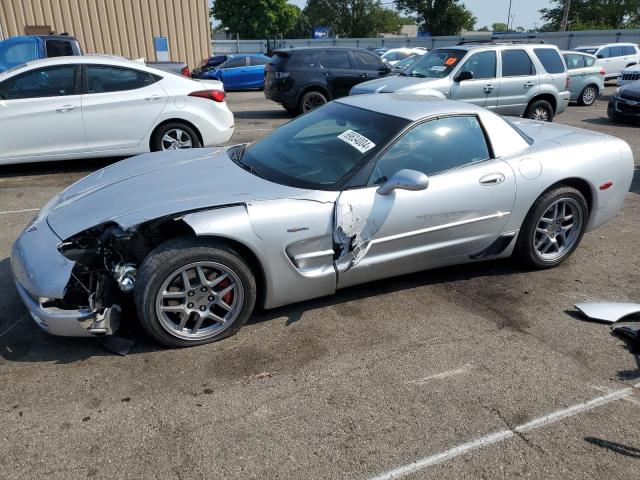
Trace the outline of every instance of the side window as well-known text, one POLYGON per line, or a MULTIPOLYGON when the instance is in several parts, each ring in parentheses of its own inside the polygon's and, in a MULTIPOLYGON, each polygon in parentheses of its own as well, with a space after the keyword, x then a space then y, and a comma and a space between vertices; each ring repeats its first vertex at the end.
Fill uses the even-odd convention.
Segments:
POLYGON ((525 50, 502 50, 502 77, 508 77, 527 76, 535 74, 535 70, 532 62, 529 56, 525 50))
POLYGON ((567 54, 565 57, 568 69, 570 70, 582 68, 584 67, 584 61, 588 58, 582 55, 574 54, 567 54))
POLYGON ((396 52, 390 52, 383 55, 383 58, 388 61, 395 61, 396 59, 396 52))
POLYGON ((137 89, 145 87, 157 81, 156 77, 141 71, 125 68, 87 65, 86 70, 88 93, 92 94, 123 91, 137 89))
POLYGON ((585 64, 585 66, 593 66, 596 60, 595 58, 584 56, 582 56, 584 60, 585 64))
POLYGON ((611 46, 613 47, 609 47, 609 56, 612 57, 619 57, 624 55, 624 50, 622 46, 611 46))
POLYGON ((67 65, 63 66, 34 70, 11 78, 5 81, 0 84, 0 99, 5 100, 10 100, 36 98, 53 97, 73 95, 76 93, 76 66, 72 65, 67 65))
POLYGON ((257 57, 250 57, 250 63, 249 61, 250 66, 260 66, 268 64, 270 60, 265 58, 257 57))
POLYGON ((380 58, 372 54, 367 53, 358 51, 353 51, 352 53, 355 64, 355 68, 361 70, 367 70, 376 71, 383 66, 381 62, 380 58))
POLYGON ((351 63, 350 65, 349 55, 347 50, 329 50, 320 53, 319 58, 319 62, 321 66, 327 69, 335 68, 336 69, 351 69, 351 63))
POLYGON ((608 47, 604 47, 606 48, 603 48, 598 52, 597 53, 598 56, 602 56, 602 58, 607 58, 611 57, 610 48, 608 47))
POLYGON ((379 161, 372 175, 370 184, 382 184, 401 169, 412 169, 431 175, 485 160, 490 157, 483 130, 475 116, 457 116, 428 121, 416 126, 399 139, 383 156, 379 161))
POLYGON ((564 73, 565 71, 565 67, 563 63, 559 53, 556 49, 550 48, 535 48, 534 52, 537 57, 542 64, 547 73, 551 74, 564 73))
POLYGON ((47 57, 73 56, 73 50, 70 42, 62 40, 47 40, 46 45, 47 57))
POLYGON ((8 66, 19 65, 39 58, 37 44, 30 42, 25 42, 23 43, 17 43, 4 48, 0 48, 0 63, 3 63, 8 66))
POLYGON ((228 68, 237 68, 246 66, 246 59, 245 57, 242 57, 238 58, 231 58, 221 65, 221 68, 225 69, 228 68))
POLYGON ((311 51, 302 51, 294 53, 291 57, 287 65, 288 68, 302 68, 317 67, 318 62, 317 57, 317 51, 309 50, 311 51))
POLYGON ((468 58, 460 68, 458 72, 469 71, 473 73, 473 79, 483 79, 494 78, 496 75, 496 51, 486 51, 477 53, 468 58))
POLYGON ((636 53, 636 51, 634 47, 632 46, 625 46, 623 47, 624 51, 624 55, 635 55, 636 53))

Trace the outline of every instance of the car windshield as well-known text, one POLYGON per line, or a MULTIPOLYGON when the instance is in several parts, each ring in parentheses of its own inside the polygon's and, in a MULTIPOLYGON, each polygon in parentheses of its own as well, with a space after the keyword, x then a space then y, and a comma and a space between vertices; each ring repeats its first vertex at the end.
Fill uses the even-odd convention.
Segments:
POLYGON ((414 54, 399 62, 396 65, 397 68, 406 68, 415 62, 420 56, 421 55, 414 54))
POLYGON ((431 51, 424 55, 406 70, 401 75, 424 78, 441 78, 446 77, 467 53, 465 50, 451 49, 437 49, 431 51))
POLYGON ((595 54, 597 50, 597 48, 576 48, 575 51, 588 53, 591 54, 595 54))
POLYGON ((229 152, 229 156, 242 167, 254 174, 270 181, 295 187, 323 190, 338 190, 408 124, 408 120, 371 111, 335 102, 331 102, 289 122, 262 139, 245 147, 243 151, 233 150, 229 152))

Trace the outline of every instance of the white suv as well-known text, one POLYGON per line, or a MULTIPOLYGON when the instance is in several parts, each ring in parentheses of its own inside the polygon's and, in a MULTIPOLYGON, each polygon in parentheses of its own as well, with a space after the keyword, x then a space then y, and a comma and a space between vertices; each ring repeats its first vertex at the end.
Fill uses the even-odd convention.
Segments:
POLYGON ((596 65, 603 67, 606 73, 605 80, 615 79, 620 77, 623 69, 630 66, 640 63, 640 50, 637 44, 629 43, 614 43, 608 44, 574 47, 575 51, 583 52, 595 55, 598 59, 596 65))

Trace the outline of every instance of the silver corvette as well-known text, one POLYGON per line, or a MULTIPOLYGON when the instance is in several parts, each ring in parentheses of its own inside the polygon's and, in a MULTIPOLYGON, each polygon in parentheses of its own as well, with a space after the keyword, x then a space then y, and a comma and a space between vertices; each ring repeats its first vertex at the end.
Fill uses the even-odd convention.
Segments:
POLYGON ((167 346, 189 346, 222 339, 236 332, 249 318, 256 303, 271 308, 329 294, 355 284, 436 267, 513 256, 533 268, 554 267, 569 257, 586 233, 611 219, 622 205, 632 179, 634 161, 628 144, 617 138, 575 128, 521 119, 510 121, 473 105, 421 96, 380 94, 341 98, 290 122, 255 143, 222 148, 146 154, 119 162, 85 177, 49 201, 25 229, 13 246, 11 262, 18 292, 38 326, 53 334, 75 336, 111 335, 118 327, 122 303, 132 295, 144 330, 157 341, 167 346))

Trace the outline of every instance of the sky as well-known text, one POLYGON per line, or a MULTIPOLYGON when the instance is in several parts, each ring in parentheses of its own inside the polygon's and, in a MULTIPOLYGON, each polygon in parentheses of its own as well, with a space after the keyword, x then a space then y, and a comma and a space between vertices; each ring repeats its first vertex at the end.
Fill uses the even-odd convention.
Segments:
MULTIPOLYGON (((480 28, 485 25, 489 27, 496 22, 506 23, 509 0, 461 0, 466 7, 472 11, 477 18, 476 29, 480 28)), ((527 29, 542 25, 544 23, 540 18, 538 10, 548 7, 552 1, 548 0, 512 0, 512 15, 515 15, 513 26, 517 27, 521 26, 527 29)), ((302 9, 306 3, 306 0, 289 0, 289 3, 297 5, 302 9)), ((391 4, 391 0, 381 0, 384 5, 391 4)))

